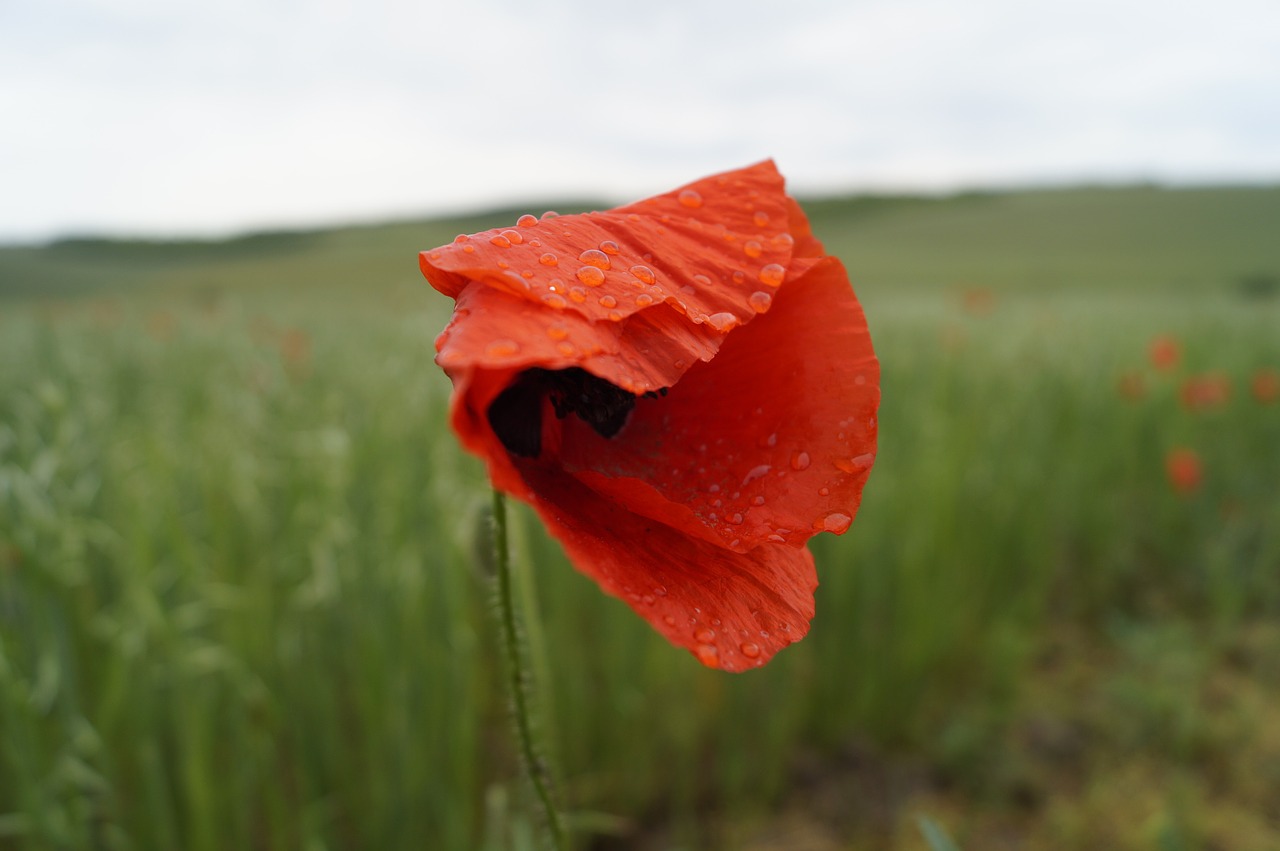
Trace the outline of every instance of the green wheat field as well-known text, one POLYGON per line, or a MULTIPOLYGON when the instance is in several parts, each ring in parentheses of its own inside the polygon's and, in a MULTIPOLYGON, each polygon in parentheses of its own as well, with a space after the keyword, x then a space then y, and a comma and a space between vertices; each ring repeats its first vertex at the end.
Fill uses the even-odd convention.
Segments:
MULTIPOLYGON (((580 851, 919 849, 1263 849, 1280 847, 1280 409, 1266 382, 1280 370, 1280 188, 1168 189, 1138 186, 914 197, 827 198, 807 204, 817 233, 848 266, 884 367, 879 453, 858 518, 847 536, 814 539, 821 583, 812 634, 759 671, 734 676, 706 670, 576 573, 527 512, 516 512, 517 569, 546 743, 580 851), (1201 463, 1199 480, 1178 487, 1165 467, 1173 449, 1189 449, 1201 463), (1183 382, 1203 375, 1224 392, 1189 406, 1183 382), (1178 363, 1157 369, 1149 352, 1158 337, 1176 345, 1178 363)), ((39 851, 368 851, 536 848, 536 822, 513 749, 490 606, 483 469, 460 451, 444 423, 449 382, 432 363, 433 341, 452 307, 419 277, 416 252, 540 208, 455 220, 253 235, 216 243, 68 239, 44 246, 0 248, 0 848, 39 851)))

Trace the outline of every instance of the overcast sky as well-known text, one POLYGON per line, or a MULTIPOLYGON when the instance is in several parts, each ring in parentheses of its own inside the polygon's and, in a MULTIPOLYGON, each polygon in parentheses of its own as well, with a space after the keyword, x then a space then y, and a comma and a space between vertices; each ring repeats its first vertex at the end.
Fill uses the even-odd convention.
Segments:
POLYGON ((1280 2, 1274 0, 1086 0, 1053 4, 1027 0, 629 0, 453 0, 0 0, 0 242, 72 233, 223 234, 251 229, 376 219, 571 196, 626 201, 714 172, 773 156, 798 192, 951 188, 1081 180, 1280 181, 1280 2))

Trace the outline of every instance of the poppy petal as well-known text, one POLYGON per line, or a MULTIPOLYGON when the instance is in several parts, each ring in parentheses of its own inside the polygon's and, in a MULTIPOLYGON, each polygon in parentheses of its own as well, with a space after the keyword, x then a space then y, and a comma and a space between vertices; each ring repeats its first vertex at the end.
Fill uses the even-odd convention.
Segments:
MULTIPOLYGON (((632 482, 641 482, 698 519, 684 526, 690 535, 705 536, 742 553, 763 542, 801 545, 817 531, 844 532, 855 514, 876 452, 879 370, 864 317, 839 261, 830 257, 778 292, 766 321, 751 324, 730 335, 714 360, 694 366, 662 400, 640 400, 621 439, 607 441, 575 420, 565 420, 560 462, 569 472, 594 471, 609 480, 592 484, 617 499, 638 499, 627 494, 632 482)), ((653 518, 675 522, 670 512, 653 518)))
POLYGON ((734 672, 764 665, 777 651, 805 636, 814 613, 813 593, 817 583, 812 555, 805 548, 771 545, 741 555, 630 511, 626 504, 604 498, 573 477, 542 465, 530 464, 526 470, 529 484, 538 495, 535 507, 576 567, 596 581, 604 591, 623 600, 671 642, 692 652, 704 665, 734 672))

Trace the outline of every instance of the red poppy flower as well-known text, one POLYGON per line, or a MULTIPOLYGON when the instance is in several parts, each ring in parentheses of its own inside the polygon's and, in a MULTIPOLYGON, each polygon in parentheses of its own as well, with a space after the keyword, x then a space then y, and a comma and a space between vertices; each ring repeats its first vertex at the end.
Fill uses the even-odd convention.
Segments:
POLYGON ((1187 378, 1181 385, 1180 396, 1183 406, 1190 411, 1201 411, 1219 407, 1229 400, 1231 387, 1230 380, 1224 373, 1207 373, 1187 378))
POLYGON ((515 226, 457 238, 453 244, 421 253, 421 269, 434 287, 457 301, 452 321, 437 340, 437 360, 453 381, 450 420, 462 444, 485 461, 494 486, 532 504, 577 568, 628 604, 664 636, 709 666, 735 671, 757 666, 806 633, 814 611, 815 568, 805 544, 818 531, 845 532, 854 517, 876 452, 879 369, 864 317, 840 261, 826 255, 772 163, 764 162, 611 211, 569 216, 520 217, 515 226))
POLYGON ((1170 484, 1177 493, 1184 495, 1191 494, 1199 488, 1203 477, 1202 466, 1199 456, 1195 451, 1188 448, 1175 448, 1169 452, 1166 458, 1166 470, 1170 484))
POLYGON ((1253 375, 1251 381, 1251 392, 1257 402, 1264 404, 1271 404, 1280 399, 1280 371, 1268 368, 1259 368, 1253 375))
POLYGON ((1149 357, 1152 364, 1157 370, 1168 371, 1176 367, 1181 358, 1181 348, 1176 340, 1169 336, 1161 335, 1153 339, 1149 347, 1149 357))

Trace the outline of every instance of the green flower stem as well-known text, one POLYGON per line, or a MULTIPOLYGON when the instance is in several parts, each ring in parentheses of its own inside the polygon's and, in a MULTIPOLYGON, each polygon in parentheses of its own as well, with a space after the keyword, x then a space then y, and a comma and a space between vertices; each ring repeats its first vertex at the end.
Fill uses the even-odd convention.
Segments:
POLYGON ((526 670, 523 648, 517 623, 512 586, 512 571, 505 497, 494 489, 492 506, 492 528, 501 640, 506 660, 506 668, 519 747, 528 778, 542 806, 548 831, 555 851, 567 851, 568 847, 561 817, 552 799, 549 772, 537 746, 529 702, 529 675, 526 670))

